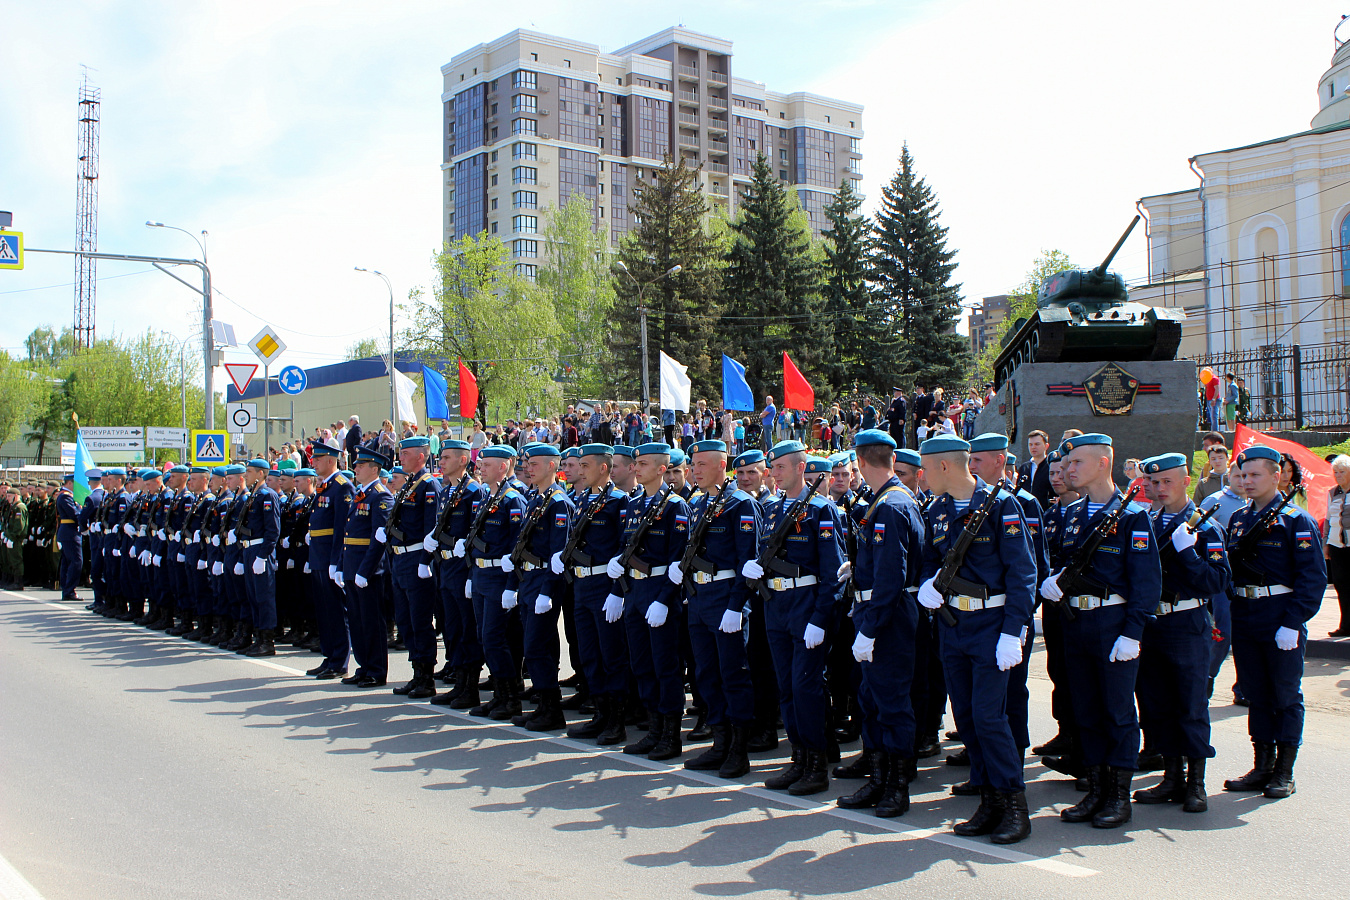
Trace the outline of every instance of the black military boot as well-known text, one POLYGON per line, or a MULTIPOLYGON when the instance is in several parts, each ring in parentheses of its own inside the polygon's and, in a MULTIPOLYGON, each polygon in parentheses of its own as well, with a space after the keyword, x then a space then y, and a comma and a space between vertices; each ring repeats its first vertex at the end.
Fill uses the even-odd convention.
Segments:
POLYGON ((536 708, 528 711, 523 710, 519 713, 511 718, 511 724, 517 727, 524 727, 528 720, 533 717, 538 710, 542 708, 543 699, 539 692, 532 691, 523 695, 523 701, 529 701, 533 700, 536 704, 536 708))
POLYGON ((1063 735, 1064 741, 1064 748, 1059 755, 1046 755, 1041 758, 1042 766, 1077 779, 1084 777, 1086 773, 1086 768, 1082 762, 1080 745, 1076 738, 1071 735, 1063 735))
POLYGON ((448 658, 442 668, 435 673, 434 678, 444 684, 449 684, 453 682, 455 672, 455 668, 448 658))
POLYGON ((874 762, 877 758, 874 751, 865 746, 854 760, 849 763, 837 766, 833 770, 833 777, 840 779, 866 779, 874 773, 874 762))
POLYGON ((412 678, 408 681, 401 685, 392 689, 392 694, 400 696, 408 696, 419 684, 419 664, 413 662, 412 666, 413 672, 412 678))
POLYGON ((184 612, 179 623, 167 629, 166 634, 173 636, 182 637, 194 630, 194 615, 189 612, 184 612))
POLYGON ((154 619, 154 611, 146 601, 137 600, 130 603, 130 611, 135 614, 130 619, 134 625, 144 626, 154 619))
POLYGON ((213 617, 205 615, 199 615, 197 618, 197 627, 183 635, 186 640, 202 642, 209 636, 213 629, 212 624, 213 617))
POLYGON ((969 820, 954 825, 952 830, 955 835, 968 837, 980 836, 992 833, 1001 823, 1005 813, 1002 794, 990 786, 981 786, 980 791, 981 801, 974 814, 969 820))
POLYGON ((504 694, 500 703, 495 709, 489 711, 487 717, 497 721, 505 721, 509 720, 521 712, 521 687, 519 681, 513 678, 499 680, 499 688, 504 694))
POLYGON ((246 654, 248 650, 252 648, 255 642, 255 632, 251 624, 245 623, 241 623, 242 631, 242 636, 237 647, 234 648, 236 653, 242 655, 246 654))
POLYGON ((774 775, 766 779, 764 783, 767 788, 774 790, 785 790, 802 778, 805 771, 805 759, 808 751, 793 745, 790 763, 774 775))
MULTIPOLYGON (((871 750, 864 753, 867 758, 868 780, 852 794, 839 797, 836 802, 841 809, 860 809, 874 807, 884 793, 888 759, 891 757, 883 751, 871 750)), ((839 777, 839 771, 845 767, 835 768, 835 776, 839 777)))
POLYGON ((1105 775, 1105 802, 1100 812, 1093 817, 1092 824, 1094 828, 1115 828, 1129 822, 1132 816, 1130 793, 1130 785, 1133 774, 1132 770, 1113 767, 1109 767, 1105 775))
POLYGON ((458 710, 470 710, 480 705, 480 666, 464 666, 461 671, 455 690, 451 692, 453 698, 449 703, 450 708, 458 710))
POLYGON ((1185 796, 1183 802, 1183 811, 1187 812, 1198 813, 1207 811, 1207 796, 1205 782, 1205 774, 1207 759, 1203 758, 1187 758, 1187 774, 1185 788, 1185 796))
POLYGON ((1138 767, 1136 771, 1143 772, 1160 770, 1164 768, 1165 760, 1151 745, 1146 738, 1143 747, 1138 755, 1138 767))
POLYGON ((481 703, 470 710, 469 716, 486 718, 506 704, 508 679, 490 677, 493 693, 491 698, 485 702, 481 703))
POLYGON ((596 738, 597 746, 611 746, 625 743, 627 739, 627 729, 625 725, 625 709, 627 697, 625 693, 616 693, 607 696, 599 695, 594 698, 598 710, 603 716, 603 729, 596 738))
POLYGON ((1088 792, 1077 804, 1060 811, 1062 821, 1073 823, 1089 822, 1101 811, 1105 803, 1103 779, 1104 781, 1106 766, 1092 766, 1087 769, 1088 792))
POLYGON ((941 752, 940 742, 936 733, 924 736, 921 736, 916 743, 915 754, 917 759, 924 759, 938 756, 941 752))
POLYGON ((991 835, 991 842, 995 844, 1009 844, 1022 841, 1031 834, 1031 826, 1025 791, 1002 792, 1003 818, 991 835))
POLYGON ((565 700, 561 701, 561 709, 566 710, 579 711, 585 705, 589 704, 593 705, 598 701, 599 697, 592 697, 585 683, 583 681, 570 696, 565 700))
POLYGON ((405 695, 412 700, 428 700, 436 697, 436 684, 433 676, 434 662, 421 662, 414 664, 415 676, 416 685, 405 695))
POLYGON ((233 652, 241 649, 247 646, 251 642, 247 636, 247 624, 242 621, 237 621, 235 625, 234 631, 231 637, 226 641, 220 645, 221 649, 233 652))
POLYGON ((1133 801, 1144 804, 1154 804, 1183 801, 1186 796, 1186 781, 1184 763, 1181 757, 1165 757, 1163 767, 1164 776, 1155 787, 1134 791, 1133 801))
POLYGON ((895 754, 887 753, 886 776, 883 786, 884 790, 874 809, 874 814, 881 818, 893 818, 903 815, 910 807, 909 783, 905 775, 906 758, 895 754))
POLYGON ((567 738, 580 740, 593 739, 600 735, 606 728, 609 723, 612 698, 606 695, 594 697, 595 712, 589 720, 567 727, 567 738))
POLYGON ((1273 776, 1275 763, 1275 744, 1271 742, 1263 742, 1253 741, 1254 755, 1254 765, 1252 770, 1240 778, 1224 780, 1224 790, 1234 792, 1251 792, 1264 790, 1273 776))
POLYGON ((825 751, 805 750, 806 758, 803 762, 803 774, 799 779, 788 787, 788 793, 795 796, 802 796, 818 793, 829 789, 829 776, 825 751))
POLYGON ((177 611, 173 605, 166 604, 163 608, 159 617, 148 626, 152 630, 156 630, 168 632, 175 626, 177 611))
POLYGON ((696 718, 694 727, 685 736, 685 740, 691 741, 696 741, 705 740, 711 737, 713 733, 711 728, 707 722, 707 709, 704 707, 696 707, 694 710, 696 718))
POLYGON ((261 629, 253 646, 248 649, 243 655, 256 658, 275 656, 276 654, 274 639, 274 631, 270 629, 261 629))
POLYGON ((732 779, 742 777, 750 771, 750 762, 748 756, 748 748, 749 726, 745 724, 732 724, 729 728, 727 741, 726 754, 718 772, 719 777, 726 779, 732 779))
POLYGON ((228 616, 215 616, 212 632, 204 642, 210 645, 218 646, 227 639, 232 631, 228 624, 228 616))
POLYGON ((1274 767, 1273 775, 1265 788, 1263 793, 1266 798, 1275 799, 1284 799, 1295 793, 1296 789, 1293 773, 1298 751, 1298 743, 1278 742, 1277 747, 1277 755, 1274 767))
POLYGON ((541 691, 540 703, 533 714, 525 723, 525 728, 532 732, 540 732, 561 730, 566 727, 566 721, 562 708, 561 690, 557 687, 541 691))
POLYGON ((1061 731, 1045 743, 1031 748, 1031 753, 1036 756, 1058 756, 1067 753, 1070 749, 1070 742, 1067 736, 1061 731))
POLYGON ((954 796, 978 796, 982 793, 980 787, 975 785, 969 781, 953 784, 950 789, 950 793, 954 796))
POLYGON ((729 729, 725 724, 711 725, 712 737, 712 745, 698 756, 685 762, 683 767, 693 770, 708 770, 719 769, 726 758, 728 745, 729 729))
POLYGON ((771 724, 767 726, 753 726, 747 742, 747 748, 749 752, 767 752, 777 749, 779 742, 778 730, 776 725, 771 724))
POLYGON ((945 763, 949 766, 958 767, 966 767, 970 766, 969 751, 963 746, 959 751, 953 754, 949 754, 945 759, 945 763))
POLYGON ((645 755, 653 750, 660 740, 662 730, 664 726, 664 718, 653 710, 649 710, 647 716, 647 734, 636 742, 626 745, 623 749, 624 754, 637 755, 645 755))
POLYGON ((654 717, 653 721, 661 722, 661 730, 656 744, 647 755, 648 760, 659 761, 677 758, 682 755, 681 726, 683 716, 679 712, 659 717, 654 717))

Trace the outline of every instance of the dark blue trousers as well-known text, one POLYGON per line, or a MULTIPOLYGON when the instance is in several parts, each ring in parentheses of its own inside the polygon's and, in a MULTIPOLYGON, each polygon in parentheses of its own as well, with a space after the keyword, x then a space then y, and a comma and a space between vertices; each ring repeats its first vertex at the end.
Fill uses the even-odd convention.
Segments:
POLYGON ((1232 602, 1225 592, 1211 598, 1213 613, 1213 627, 1219 631, 1221 639, 1217 641, 1211 639, 1209 643, 1210 655, 1209 678, 1216 678, 1224 662, 1228 656, 1232 645, 1232 602))
POLYGON ((319 564, 311 564, 311 583, 324 667, 335 671, 346 672, 350 653, 350 642, 347 618, 342 593, 328 576, 328 564, 325 556, 319 564))
POLYGON ((83 550, 81 538, 76 525, 62 525, 58 527, 57 539, 61 546, 59 568, 59 580, 63 599, 74 599, 76 589, 82 576, 83 558, 83 550))
POLYGON ((912 691, 916 678, 918 621, 895 616, 873 636, 875 643, 872 662, 860 663, 861 681, 858 698, 863 715, 863 739, 867 749, 882 750, 908 758, 914 758, 917 728, 916 711, 912 702, 917 693, 912 691))
POLYGON ((523 632, 524 665, 534 688, 544 690, 558 689, 561 643, 559 637, 559 620, 562 610, 561 597, 550 596, 551 604, 549 611, 541 614, 535 612, 535 604, 546 582, 547 568, 523 573, 518 592, 518 609, 523 632))
POLYGON ((689 597, 687 608, 689 635, 694 657, 695 678, 708 712, 707 723, 715 725, 725 724, 750 725, 754 717, 754 694, 748 661, 746 640, 747 610, 742 609, 742 628, 733 634, 720 631, 721 620, 728 604, 731 580, 699 586, 697 593, 689 597))
POLYGON ((1029 691, 1027 682, 1034 639, 1035 617, 1028 622, 1022 649, 1022 662, 1008 671, 1007 710, 1008 720, 1014 743, 1023 754, 1030 745, 1029 726, 1029 691))
POLYGON ((473 598, 466 596, 467 583, 473 573, 461 561, 451 562, 442 560, 442 567, 456 566, 441 574, 443 584, 451 585, 448 598, 443 585, 442 595, 446 602, 454 604, 455 610, 453 617, 447 612, 447 620, 458 620, 459 634, 451 661, 454 665, 478 669, 484 664, 484 656, 480 638, 480 624, 476 614, 473 598))
MULTIPOLYGON (((436 567, 436 580, 439 603, 438 615, 446 662, 454 667, 466 664, 460 659, 460 649, 465 639, 466 629, 461 610, 461 604, 465 602, 464 593, 467 572, 461 560, 447 559, 443 554, 436 567)), ((470 617, 469 626, 474 624, 470 617)))
POLYGON ((1292 650, 1279 650, 1272 636, 1248 636, 1236 622, 1232 647, 1234 660, 1241 689, 1249 703, 1248 730, 1253 741, 1301 744, 1305 714, 1305 709, 1301 686, 1307 637, 1306 629, 1301 629, 1298 647, 1292 650))
POLYGON ((1205 609, 1201 607, 1158 616, 1147 626, 1143 634, 1136 691, 1141 725, 1151 747, 1165 757, 1211 758, 1215 755, 1210 739, 1207 687, 1211 641, 1209 619, 1205 609))
POLYGON ((603 606, 612 583, 604 574, 577 579, 572 583, 579 657, 585 682, 592 695, 613 695, 626 694, 628 674, 628 651, 623 619, 610 623, 605 620, 603 606))
POLYGON ((352 653, 357 665, 356 674, 367 675, 382 680, 386 679, 388 671, 388 645, 384 618, 380 601, 380 581, 374 578, 364 589, 356 586, 353 573, 344 573, 344 584, 343 596, 350 629, 352 653))
POLYGON ((255 574, 253 570, 254 562, 259 557, 258 548, 247 548, 244 554, 245 573, 243 579, 254 627, 260 629, 275 630, 278 622, 276 606, 275 585, 276 572, 274 561, 269 557, 265 559, 265 568, 263 574, 255 574))
POLYGON ((476 568, 471 571, 473 586, 473 601, 475 617, 479 625, 479 639, 487 666, 491 675, 496 678, 517 678, 519 674, 519 664, 513 657, 510 647, 509 634, 513 627, 518 627, 519 605, 511 610, 503 610, 501 604, 502 594, 506 587, 508 575, 497 568, 476 568))
POLYGON ((829 704, 825 684, 825 667, 830 637, 828 633, 823 643, 814 648, 806 648, 803 635, 814 608, 816 589, 810 586, 775 593, 766 603, 766 626, 778 685, 780 711, 788 738, 792 744, 814 751, 826 751, 829 704))
POLYGON ((1011 671, 1000 671, 995 660, 995 649, 1000 636, 1004 617, 1002 608, 955 612, 956 626, 942 626, 941 649, 946 684, 957 729, 970 757, 970 780, 973 785, 992 787, 1001 791, 1020 791, 1024 789, 1022 754, 1015 741, 1008 715, 1008 695, 1011 671))
POLYGON ((419 578, 417 573, 423 554, 419 551, 389 556, 387 564, 391 566, 394 588, 395 614, 407 647, 410 662, 436 664, 437 650, 434 622, 435 607, 439 604, 439 597, 434 580, 419 578), (400 617, 400 595, 406 604, 406 618, 400 617))
POLYGON ((643 705, 661 715, 682 714, 684 706, 683 662, 680 653, 680 639, 682 607, 677 603, 678 596, 671 598, 666 622, 659 628, 650 628, 645 619, 647 609, 659 594, 659 585, 652 587, 645 585, 654 579, 633 580, 625 597, 623 621, 628 640, 630 664, 643 705))
POLYGON ((1066 672, 1073 686, 1072 698, 1085 764, 1091 766, 1106 765, 1131 770, 1137 769, 1140 734, 1134 695, 1139 663, 1139 658, 1126 662, 1110 662, 1109 656, 1116 640, 1123 632, 1126 606, 1122 604, 1090 610, 1077 610, 1075 620, 1065 624, 1066 672))

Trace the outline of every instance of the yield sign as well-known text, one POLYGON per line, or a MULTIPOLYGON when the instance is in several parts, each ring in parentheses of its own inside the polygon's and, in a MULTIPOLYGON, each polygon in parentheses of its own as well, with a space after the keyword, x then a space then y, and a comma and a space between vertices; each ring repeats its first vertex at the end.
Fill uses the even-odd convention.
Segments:
POLYGON ((239 394, 242 395, 250 383, 259 366, 252 363, 225 363, 224 368, 239 394))

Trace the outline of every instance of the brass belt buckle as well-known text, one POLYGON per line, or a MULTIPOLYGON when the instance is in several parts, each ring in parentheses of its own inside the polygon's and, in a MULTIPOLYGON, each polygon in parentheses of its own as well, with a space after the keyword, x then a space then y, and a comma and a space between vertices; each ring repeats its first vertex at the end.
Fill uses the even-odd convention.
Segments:
POLYGON ((967 595, 959 595, 954 598, 956 602, 957 608, 963 611, 970 611, 974 608, 972 602, 974 598, 967 595))
POLYGON ((573 570, 575 577, 585 577, 589 574, 586 568, 579 566, 575 566, 573 570))

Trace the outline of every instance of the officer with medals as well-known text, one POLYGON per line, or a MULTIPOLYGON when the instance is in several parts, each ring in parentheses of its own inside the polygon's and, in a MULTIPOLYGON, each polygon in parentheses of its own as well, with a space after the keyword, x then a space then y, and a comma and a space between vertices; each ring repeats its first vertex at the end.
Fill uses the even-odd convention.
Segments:
POLYGON ((83 549, 79 521, 82 515, 81 507, 76 503, 73 493, 74 474, 66 474, 55 499, 55 506, 57 525, 55 539, 60 548, 59 577, 62 601, 77 601, 76 589, 80 582, 83 570, 83 549))
POLYGON ((827 665, 827 683, 831 708, 831 726, 833 739, 842 744, 858 739, 861 726, 861 717, 857 702, 858 664, 852 656, 851 649, 855 634, 851 618, 853 591, 849 575, 856 557, 857 525, 870 499, 870 490, 863 484, 859 490, 854 484, 856 462, 852 450, 830 455, 831 472, 828 494, 838 509, 844 529, 842 537, 845 554, 843 578, 845 582, 844 602, 835 605, 835 616, 829 627, 831 637, 827 665))
POLYGON ((671 583, 686 590, 688 627, 698 690, 708 710, 707 722, 712 732, 712 744, 704 753, 685 762, 685 769, 718 771, 720 778, 737 778, 749 772, 748 741, 754 714, 754 695, 747 656, 745 629, 747 596, 743 567, 756 558, 760 524, 759 508, 752 497, 726 482, 727 452, 725 441, 704 439, 690 446, 693 479, 700 490, 690 505, 690 535, 702 530, 701 545, 692 547, 691 572, 682 571, 682 559, 673 560, 666 573, 671 583))
POLYGON ((1041 586, 1040 595, 1053 603, 1063 603, 1074 617, 1065 624, 1066 671, 1074 686, 1073 701, 1088 784, 1088 794, 1077 804, 1060 812, 1066 822, 1090 822, 1097 828, 1117 828, 1131 819, 1130 781, 1138 763, 1140 734, 1134 698, 1141 638, 1161 597, 1161 566, 1148 511, 1122 508, 1124 498, 1112 481, 1113 451, 1110 436, 1093 433, 1069 437, 1061 446, 1064 482, 1083 496, 1065 511, 1063 527, 1058 536, 1059 553, 1067 565, 1083 565, 1082 576, 1073 583, 1059 584, 1064 568, 1051 575, 1041 586))
POLYGON ((292 584, 296 595, 291 607, 296 617, 288 638, 290 645, 318 652, 319 648, 308 541, 310 517, 315 503, 317 474, 313 468, 302 467, 295 470, 294 523, 287 536, 290 543, 287 565, 293 576, 292 584))
POLYGON ((844 587, 840 572, 844 562, 842 543, 843 525, 836 506, 818 493, 805 502, 808 491, 805 480, 809 465, 813 483, 824 484, 832 468, 828 459, 816 458, 808 464, 805 445, 795 440, 776 443, 767 456, 774 481, 782 492, 767 521, 760 554, 771 548, 765 545, 777 534, 787 535, 776 555, 767 560, 769 569, 752 559, 741 568, 745 578, 761 582, 771 594, 765 605, 769 643, 777 677, 781 714, 794 755, 788 766, 765 781, 766 787, 802 796, 828 790, 829 710, 824 678, 828 631, 844 587))
POLYGON ((90 611, 99 612, 106 606, 107 588, 104 580, 105 562, 102 546, 102 520, 107 506, 107 493, 102 483, 103 471, 95 468, 85 471, 90 485, 90 494, 82 505, 79 520, 80 527, 88 540, 89 579, 94 601, 85 608, 90 611))
POLYGON ((1209 598, 1227 591, 1230 575, 1222 529, 1208 520, 1197 530, 1193 527, 1201 517, 1188 496, 1191 460, 1182 453, 1169 453, 1143 460, 1138 469, 1151 481, 1151 498, 1160 507, 1153 515, 1153 527, 1159 548, 1162 568, 1162 598, 1143 634, 1136 693, 1142 729, 1163 758, 1163 779, 1157 786, 1134 792, 1133 801, 1146 804, 1181 802, 1185 812, 1203 812, 1208 808, 1204 777, 1207 759, 1215 755, 1211 745, 1207 687, 1212 627, 1209 598))
POLYGON ((438 559, 435 567, 442 606, 441 620, 445 635, 447 664, 453 673, 455 688, 433 698, 430 703, 458 709, 471 709, 479 704, 479 678, 484 660, 472 600, 465 589, 471 575, 466 559, 453 553, 456 544, 467 536, 475 513, 487 494, 483 485, 467 473, 472 451, 467 441, 454 439, 442 443, 439 455, 442 489, 438 504, 438 559))
POLYGON ((1244 776, 1224 782, 1225 791, 1262 791, 1266 798, 1281 799, 1295 793, 1294 767, 1302 736, 1305 710, 1301 687, 1308 621, 1316 614, 1326 590, 1327 572, 1318 523, 1279 491, 1280 453, 1261 444, 1242 451, 1237 458, 1242 487, 1251 504, 1231 516, 1227 546, 1232 572, 1232 651, 1241 689, 1249 703, 1248 728, 1254 750, 1254 768, 1244 776))
POLYGON ((343 593, 335 578, 339 569, 351 501, 354 491, 350 480, 338 471, 338 450, 316 442, 313 447, 312 464, 319 482, 311 510, 307 538, 312 579, 311 583, 323 662, 305 673, 319 680, 338 679, 346 676, 350 645, 343 593))
POLYGON ((211 490, 210 468, 203 466, 194 466, 190 469, 188 488, 194 498, 190 511, 185 520, 180 546, 183 553, 186 578, 193 598, 195 627, 190 628, 181 635, 187 640, 204 641, 213 631, 214 599, 210 590, 207 554, 209 546, 204 534, 205 522, 215 504, 215 497, 211 490))
POLYGON ((632 456, 620 453, 633 448, 600 444, 583 445, 578 461, 578 513, 566 548, 549 561, 553 572, 571 580, 582 674, 596 712, 590 720, 568 729, 568 736, 575 739, 595 739, 598 746, 621 744, 627 740, 626 721, 628 689, 627 647, 620 613, 608 616, 605 609, 623 605, 607 569, 607 561, 622 552, 628 496, 611 477, 612 471, 624 464, 633 479, 632 456))
MULTIPOLYGON (((777 749, 779 741, 778 729, 779 707, 776 676, 768 641, 763 598, 756 592, 749 592, 747 632, 747 657, 754 696, 754 717, 747 746, 749 752, 763 752, 777 749)), ((764 452, 755 448, 739 454, 732 461, 737 488, 751 497, 757 503, 761 524, 767 517, 769 505, 776 500, 765 484, 766 465, 764 452)))
POLYGON ((629 500, 625 517, 624 551, 610 560, 606 572, 616 583, 615 597, 607 598, 604 612, 609 622, 622 617, 627 637, 630 664, 642 703, 647 707, 647 736, 624 747, 625 753, 655 760, 673 759, 682 755, 681 724, 684 707, 684 682, 679 637, 682 600, 680 592, 666 576, 671 563, 682 558, 689 531, 689 508, 676 490, 663 491, 672 448, 663 442, 649 442, 635 448, 636 477, 642 492, 629 500))
POLYGON ((352 652, 357 667, 353 674, 342 679, 342 683, 362 688, 378 687, 386 684, 388 668, 388 649, 379 588, 379 575, 386 561, 385 545, 375 539, 375 535, 387 527, 388 516, 394 504, 394 497, 380 481, 379 471, 390 463, 389 457, 372 447, 359 447, 352 465, 356 487, 350 504, 343 541, 338 584, 344 592, 352 652))

